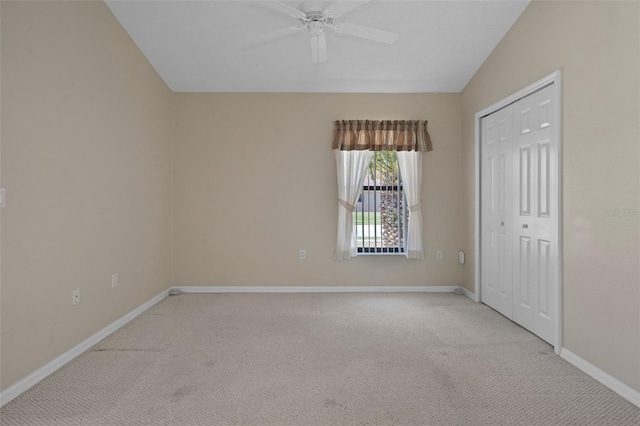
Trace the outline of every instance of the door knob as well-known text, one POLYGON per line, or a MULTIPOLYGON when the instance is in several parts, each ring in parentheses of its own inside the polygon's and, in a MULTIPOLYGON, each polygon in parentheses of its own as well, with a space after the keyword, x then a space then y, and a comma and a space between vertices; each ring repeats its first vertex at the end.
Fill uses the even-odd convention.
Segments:
POLYGON ((528 224, 522 224, 522 228, 528 229, 526 228, 528 228, 528 224))
POLYGON ((501 221, 500 224, 500 226, 504 226, 504 221, 501 221))

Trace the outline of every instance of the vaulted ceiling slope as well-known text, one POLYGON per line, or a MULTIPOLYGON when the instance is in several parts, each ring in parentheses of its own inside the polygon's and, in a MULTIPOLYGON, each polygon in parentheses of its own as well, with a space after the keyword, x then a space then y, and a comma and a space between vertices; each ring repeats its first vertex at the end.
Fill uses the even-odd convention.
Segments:
MULTIPOLYGON (((490 1, 368 1, 336 19, 334 24, 347 23, 370 27, 399 34, 398 41, 389 45, 334 32, 325 27, 327 60, 319 64, 312 63, 309 31, 304 29, 274 40, 246 47, 243 42, 280 29, 301 26, 300 20, 277 10, 267 1, 106 0, 106 4, 171 89, 177 92, 347 92, 395 93, 412 92, 460 92, 526 7, 530 0, 490 1)), ((283 2, 293 8, 324 9, 335 1, 283 2)))

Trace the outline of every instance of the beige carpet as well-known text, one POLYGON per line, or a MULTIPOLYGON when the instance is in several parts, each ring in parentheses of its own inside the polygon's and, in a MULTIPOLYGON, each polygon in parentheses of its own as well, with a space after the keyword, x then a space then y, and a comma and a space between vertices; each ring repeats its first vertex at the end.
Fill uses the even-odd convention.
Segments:
POLYGON ((228 294, 171 296, 4 407, 1 413, 1 425, 460 425, 640 425, 640 410, 554 354, 550 346, 485 306, 453 294, 228 294))

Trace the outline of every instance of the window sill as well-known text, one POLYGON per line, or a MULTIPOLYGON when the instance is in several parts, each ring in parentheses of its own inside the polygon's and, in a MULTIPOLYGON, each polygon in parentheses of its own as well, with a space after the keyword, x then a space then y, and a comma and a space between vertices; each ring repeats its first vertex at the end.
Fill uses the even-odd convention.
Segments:
POLYGON ((357 253, 358 258, 360 256, 401 256, 406 257, 406 253, 400 252, 359 252, 360 253, 357 253))

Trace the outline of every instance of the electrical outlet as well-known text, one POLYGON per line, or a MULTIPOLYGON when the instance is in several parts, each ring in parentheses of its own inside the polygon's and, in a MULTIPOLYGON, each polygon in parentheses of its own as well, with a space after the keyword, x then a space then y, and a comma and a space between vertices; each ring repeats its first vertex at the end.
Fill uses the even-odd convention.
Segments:
POLYGON ((111 282, 112 288, 118 286, 118 274, 116 273, 114 274, 112 274, 112 280, 111 282))
POLYGON ((306 256, 306 251, 303 249, 302 248, 299 252, 299 260, 304 260, 306 256))
POLYGON ((440 261, 443 260, 443 252, 439 250, 437 251, 436 252, 436 259, 440 261))
POLYGON ((80 290, 81 289, 77 288, 72 291, 72 305, 76 305, 76 304, 80 303, 80 290))

